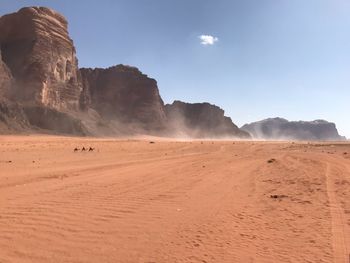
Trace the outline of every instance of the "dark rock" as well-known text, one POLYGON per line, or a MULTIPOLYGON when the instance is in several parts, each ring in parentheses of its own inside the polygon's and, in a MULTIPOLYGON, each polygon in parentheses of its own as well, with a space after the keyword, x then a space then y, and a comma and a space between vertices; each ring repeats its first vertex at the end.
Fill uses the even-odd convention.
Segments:
POLYGON ((10 101, 5 98, 0 99, 0 134, 17 133, 30 130, 30 125, 23 109, 18 103, 10 101))
POLYGON ((217 106, 207 103, 186 103, 179 101, 175 101, 171 104, 165 105, 165 108, 168 120, 168 124, 171 131, 173 131, 174 135, 194 137, 195 138, 250 138, 249 133, 241 130, 232 122, 231 118, 224 116, 224 110, 223 110, 217 106))
POLYGON ((244 126, 240 128, 250 133, 254 138, 259 139, 284 140, 343 140, 346 138, 339 135, 334 123, 331 123, 324 120, 306 121, 289 121, 285 119, 279 118, 272 118, 259 121, 244 125, 244 126))
POLYGON ((89 134, 82 122, 82 121, 67 113, 62 112, 49 108, 35 105, 33 106, 24 106, 23 109, 28 120, 31 126, 34 126, 41 129, 45 130, 54 131, 58 133, 69 134, 84 136, 89 134))
POLYGON ((13 79, 10 71, 6 65, 2 60, 1 49, 0 50, 0 98, 7 97, 10 90, 11 90, 12 84, 13 79))
POLYGON ((270 195, 270 198, 277 199, 279 199, 289 197, 285 195, 281 195, 273 194, 275 195, 270 195))
POLYGON ((122 65, 118 65, 105 69, 98 68, 94 69, 82 68, 81 73, 82 77, 84 98, 85 104, 89 104, 102 116, 107 119, 116 120, 124 124, 128 124, 133 123, 139 125, 144 129, 157 131, 165 128, 166 120, 164 109, 164 104, 160 96, 156 81, 141 73, 137 68, 122 65))

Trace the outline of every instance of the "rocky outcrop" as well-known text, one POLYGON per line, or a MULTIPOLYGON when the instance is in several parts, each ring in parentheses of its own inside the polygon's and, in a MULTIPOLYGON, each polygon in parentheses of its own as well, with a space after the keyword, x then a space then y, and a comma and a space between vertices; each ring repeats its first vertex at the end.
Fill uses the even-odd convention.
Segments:
POLYGON ((241 129, 246 131, 250 133, 254 138, 259 139, 282 140, 343 140, 346 138, 339 135, 334 123, 331 123, 324 120, 306 121, 289 121, 285 119, 281 118, 271 118, 263 120, 244 125, 241 129))
POLYGON ((85 69, 79 70, 73 43, 68 34, 66 19, 58 13, 50 9, 42 7, 21 8, 18 12, 0 17, 0 53, 2 58, 0 62, 0 97, 7 97, 22 107, 26 113, 29 124, 42 129, 49 129, 67 133, 85 133, 85 129, 76 120, 81 117, 84 123, 93 128, 93 134, 99 134, 98 128, 102 122, 105 135, 109 127, 111 131, 121 134, 129 133, 133 131, 153 133, 164 129, 166 122, 163 102, 159 94, 156 81, 143 74, 136 68, 120 65, 106 69, 85 69), (59 124, 54 125, 53 119, 59 124), (80 78, 82 71, 84 78, 80 78))
POLYGON ((81 73, 83 86, 82 105, 90 104, 103 118, 110 120, 117 120, 122 125, 126 125, 132 123, 138 125, 144 129, 150 131, 159 131, 165 128, 166 118, 164 110, 164 104, 160 96, 156 81, 146 75, 141 73, 137 68, 123 65, 118 65, 105 69, 97 68, 93 69, 85 68, 81 69, 81 73))
POLYGON ((49 131, 53 131, 59 134, 72 134, 76 135, 83 136, 90 134, 90 133, 86 128, 81 120, 72 115, 68 113, 60 112, 56 110, 51 108, 36 105, 32 106, 26 106, 22 108, 28 121, 31 126, 38 128, 42 131, 46 130, 49 131))
POLYGON ((111 133, 120 135, 140 133, 163 135, 168 131, 179 130, 175 123, 180 115, 182 122, 181 131, 185 131, 188 136, 203 137, 233 136, 248 137, 247 133, 241 131, 232 123, 231 119, 224 116, 223 110, 210 104, 182 104, 178 102, 167 106, 167 115, 155 80, 144 74, 134 67, 119 65, 104 69, 79 69, 73 42, 68 35, 66 19, 56 11, 43 7, 30 7, 21 9, 17 12, 0 17, 0 95, 4 100, 1 110, 2 126, 14 123, 20 118, 22 125, 38 129, 83 135, 88 134, 107 134, 111 133))
POLYGON ((32 7, 28 8, 22 8, 18 12, 0 17, 0 40, 2 59, 10 70, 15 82, 14 88, 11 91, 11 97, 18 101, 29 102, 33 102, 59 110, 74 109, 78 108, 82 89, 76 56, 73 41, 69 38, 67 30, 67 21, 62 15, 50 9, 42 7, 32 7))
POLYGON ((0 134, 23 133, 42 133, 76 135, 83 136, 92 134, 88 131, 83 123, 83 121, 68 113, 60 112, 54 109, 38 105, 24 105, 5 99, 0 99, 0 134))
POLYGON ((12 77, 10 71, 2 60, 1 49, 0 51, 0 98, 7 97, 9 92, 11 88, 12 81, 12 77))
POLYGON ((249 131, 255 138, 270 139, 333 140, 343 139, 338 133, 334 124, 319 120, 311 122, 289 122, 283 119, 270 119, 246 125, 239 129, 230 118, 224 116, 224 111, 217 106, 206 103, 189 104, 178 101, 165 106, 160 96, 156 81, 144 74, 134 67, 120 65, 104 69, 79 69, 74 46, 67 29, 68 23, 62 15, 53 10, 43 7, 26 7, 17 12, 0 17, 0 132, 27 130, 51 131, 68 134, 85 135, 120 135, 140 133, 175 136, 218 138, 249 138, 249 131))
POLYGON ((175 101, 171 104, 165 105, 166 114, 167 114, 169 128, 174 133, 173 135, 182 137, 187 136, 193 138, 250 138, 249 133, 241 130, 232 122, 231 118, 224 116, 224 110, 214 105, 207 103, 186 103, 179 101, 175 101))
POLYGON ((30 130, 30 124, 24 111, 22 106, 18 104, 18 103, 10 101, 4 98, 0 98, 0 134, 17 133, 25 132, 30 130))
POLYGON ((42 7, 31 7, 22 9, 15 13, 0 17, 0 133, 25 131, 32 132, 59 133, 81 135, 89 134, 80 120, 73 114, 78 114, 82 93, 82 84, 73 42, 69 37, 67 29, 67 22, 63 16, 53 10, 42 7))

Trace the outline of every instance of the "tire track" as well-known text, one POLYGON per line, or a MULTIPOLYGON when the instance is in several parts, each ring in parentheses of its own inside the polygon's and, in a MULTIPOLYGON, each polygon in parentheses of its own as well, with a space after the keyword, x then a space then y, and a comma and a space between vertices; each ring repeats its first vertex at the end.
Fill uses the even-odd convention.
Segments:
POLYGON ((350 252, 348 239, 347 235, 349 235, 350 231, 347 226, 346 218, 345 217, 344 212, 337 200, 334 186, 334 182, 332 178, 331 168, 332 170, 331 164, 327 163, 326 172, 326 178, 327 192, 329 200, 329 204, 332 220, 331 225, 332 223, 332 245, 334 253, 334 263, 348 263, 350 258, 350 252))

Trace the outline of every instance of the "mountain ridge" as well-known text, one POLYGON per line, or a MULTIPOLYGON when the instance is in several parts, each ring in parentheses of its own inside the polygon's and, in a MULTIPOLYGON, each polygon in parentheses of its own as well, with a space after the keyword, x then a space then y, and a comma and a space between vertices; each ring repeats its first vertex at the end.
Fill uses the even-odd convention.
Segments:
MULTIPOLYGON (((0 17, 0 98, 3 104, 0 121, 5 129, 0 128, 0 132, 9 132, 12 128, 14 132, 19 132, 22 126, 24 132, 57 132, 66 134, 85 135, 122 135, 145 134, 170 136, 174 135, 164 104, 159 92, 157 81, 143 73, 136 67, 118 64, 107 68, 79 68, 74 41, 69 37, 68 22, 63 15, 52 9, 45 7, 25 7, 14 13, 4 15, 0 17), (16 119, 21 119, 21 125, 16 125, 16 119)), ((246 132, 238 132, 239 128, 228 118, 221 120, 224 116, 214 115, 232 129, 226 131, 225 136, 237 137, 246 137, 246 132)), ((222 137, 220 133, 211 132, 211 137, 222 137)), ((205 130, 210 127, 203 124, 198 126, 205 130)), ((191 128, 187 126, 186 133, 191 133, 191 128)), ((204 135, 208 132, 204 130, 200 133, 204 135)))
POLYGON ((319 119, 311 121, 289 121, 283 118, 278 117, 274 118, 269 118, 243 125, 241 129, 246 131, 250 133, 255 139, 282 140, 345 140, 346 138, 340 135, 337 130, 336 126, 334 123, 319 119))

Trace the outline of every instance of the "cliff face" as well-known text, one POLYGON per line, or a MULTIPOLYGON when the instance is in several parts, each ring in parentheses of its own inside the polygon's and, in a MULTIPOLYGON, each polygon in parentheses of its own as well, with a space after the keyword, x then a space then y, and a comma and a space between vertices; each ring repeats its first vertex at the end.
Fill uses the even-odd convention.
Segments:
POLYGON ((133 133, 160 134, 179 136, 217 138, 250 138, 249 131, 255 138, 272 139, 330 140, 344 139, 338 133, 334 124, 324 121, 302 122, 289 122, 283 119, 270 119, 246 125, 239 129, 230 118, 224 116, 224 111, 217 106, 206 103, 189 104, 178 101, 165 106, 160 96, 156 81, 141 72, 137 68, 120 65, 104 69, 79 69, 73 42, 68 35, 66 19, 56 11, 43 7, 26 7, 17 12, 0 17, 0 130, 42 129, 70 134, 94 134, 123 135, 133 133))
POLYGON ((272 118, 244 125, 241 129, 242 129, 250 133, 254 138, 261 139, 293 140, 343 140, 346 138, 339 135, 337 130, 335 124, 322 120, 317 120, 308 122, 306 121, 289 121, 285 119, 279 118, 272 118))
POLYGON ((144 129, 157 131, 163 129, 166 122, 166 118, 164 110, 164 104, 160 96, 156 81, 143 74, 136 68, 122 65, 120 65, 104 69, 99 68, 93 69, 83 68, 81 72, 83 87, 83 93, 82 97, 83 105, 89 104, 102 116, 107 119, 119 121, 124 124, 133 123, 141 125, 144 129))
POLYGON ((155 80, 140 72, 137 68, 120 65, 104 69, 79 69, 73 42, 68 35, 66 19, 56 11, 43 7, 30 7, 21 9, 17 12, 0 17, 0 99, 2 126, 16 127, 16 119, 21 119, 21 126, 77 134, 99 134, 102 126, 108 133, 108 129, 119 134, 141 133, 162 134, 167 131, 180 130, 176 125, 180 115, 182 122, 181 131, 185 131, 187 135, 198 137, 212 137, 229 136, 248 137, 247 133, 241 131, 232 123, 231 119, 224 116, 224 111, 217 107, 209 104, 188 104, 177 102, 167 106, 167 115, 155 80))
POLYGON ((4 97, 8 97, 7 96, 11 88, 12 78, 10 71, 2 60, 1 49, 0 51, 0 98, 4 97))
POLYGON ((179 101, 175 101, 171 104, 165 105, 166 112, 168 119, 168 123, 170 130, 174 132, 174 135, 183 136, 187 136, 197 138, 230 138, 234 137, 241 138, 250 138, 249 133, 241 130, 232 122, 231 118, 224 116, 224 110, 214 105, 207 103, 186 103, 179 101))
POLYGON ((19 133, 27 131, 30 129, 30 124, 22 107, 16 103, 3 98, 0 98, 0 134, 7 133, 19 133))
POLYGON ((56 12, 50 9, 42 7, 31 7, 29 8, 23 8, 17 12, 0 17, 0 39, 2 59, 9 69, 15 81, 14 87, 11 91, 11 97, 18 101, 33 102, 46 106, 60 110, 67 109, 77 109, 79 105, 79 101, 82 88, 77 63, 73 41, 69 38, 67 30, 67 22, 63 16, 56 12))

